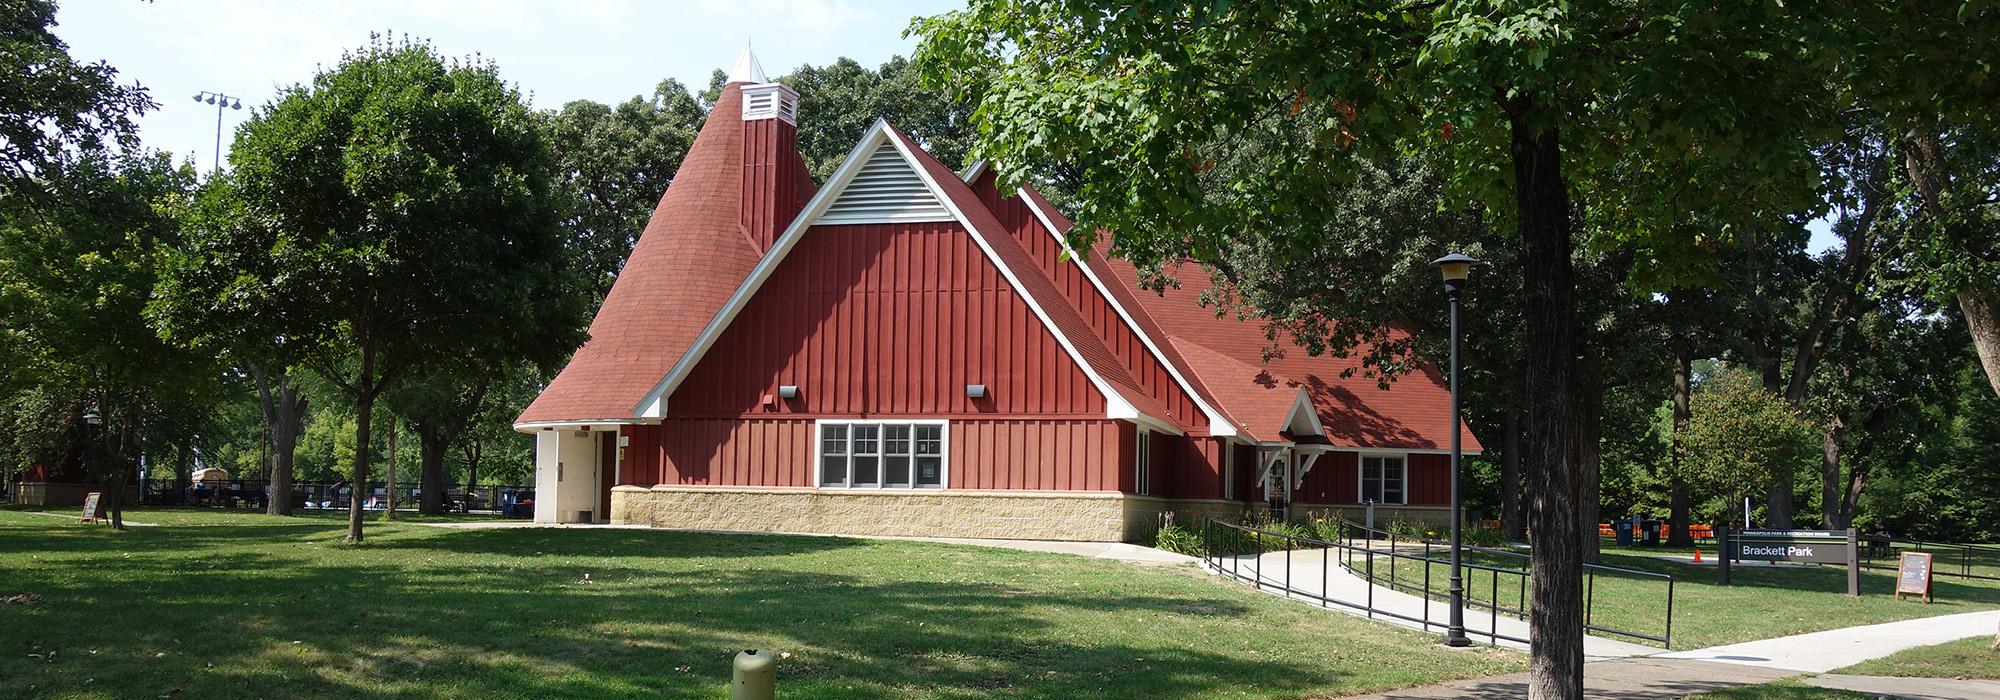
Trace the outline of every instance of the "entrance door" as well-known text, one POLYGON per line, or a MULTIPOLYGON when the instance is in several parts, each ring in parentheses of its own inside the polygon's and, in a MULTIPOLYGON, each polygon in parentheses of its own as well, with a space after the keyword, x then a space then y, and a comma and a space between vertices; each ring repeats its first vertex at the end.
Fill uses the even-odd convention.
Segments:
POLYGON ((616 481, 617 449, 618 436, 616 432, 603 432, 598 434, 598 463, 596 471, 596 482, 599 498, 594 520, 598 522, 609 522, 609 513, 611 505, 611 490, 616 481))

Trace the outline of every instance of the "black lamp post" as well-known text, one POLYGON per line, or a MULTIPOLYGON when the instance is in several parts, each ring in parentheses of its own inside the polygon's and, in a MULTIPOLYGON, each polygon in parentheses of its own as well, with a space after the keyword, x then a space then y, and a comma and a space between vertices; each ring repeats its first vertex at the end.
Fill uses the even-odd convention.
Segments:
POLYGON ((1451 553, 1451 570, 1449 580, 1450 602, 1450 617, 1444 641, 1447 645, 1457 647, 1470 646, 1471 640, 1466 636, 1464 622, 1464 592, 1461 574, 1461 530, 1462 510, 1460 493, 1461 429, 1462 418, 1460 404, 1459 375, 1460 312, 1462 292, 1468 280, 1470 267, 1478 261, 1466 255, 1455 253, 1436 259, 1433 264, 1439 268, 1444 282, 1450 309, 1450 339, 1449 380, 1451 399, 1450 459, 1451 553))

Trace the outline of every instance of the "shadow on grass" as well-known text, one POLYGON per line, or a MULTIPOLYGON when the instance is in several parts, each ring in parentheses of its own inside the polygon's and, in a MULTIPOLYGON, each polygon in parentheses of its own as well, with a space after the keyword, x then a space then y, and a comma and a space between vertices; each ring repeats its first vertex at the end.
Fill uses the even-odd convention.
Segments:
MULTIPOLYGON (((0 552, 56 554, 40 566, 0 559, 0 590, 31 589, 46 597, 42 605, 1 610, 0 677, 25 696, 104 690, 114 696, 234 697, 716 697, 727 682, 729 656, 746 646, 786 651, 781 686, 789 697, 1202 697, 1232 691, 1280 697, 1385 681, 1352 678, 1355 667, 1308 662, 1295 647, 1246 651, 1198 630, 1258 623, 1260 611, 1209 589, 1167 581, 1131 582, 1131 570, 1112 563, 821 537, 735 536, 638 531, 382 529, 366 546, 338 545, 341 528, 314 523, 105 532, 79 529, 47 538, 0 530, 0 552), (54 664, 27 656, 59 650, 54 664)), ((1389 657, 1381 665, 1408 664, 1408 673, 1430 673, 1421 662, 1389 657)), ((1325 650, 1364 660, 1370 649, 1325 650)))

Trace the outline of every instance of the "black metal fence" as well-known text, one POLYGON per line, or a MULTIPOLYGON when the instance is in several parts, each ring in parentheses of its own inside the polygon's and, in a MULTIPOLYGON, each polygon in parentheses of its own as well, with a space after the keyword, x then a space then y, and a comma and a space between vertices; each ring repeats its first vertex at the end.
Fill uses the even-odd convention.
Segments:
MULTIPOLYGON (((1587 563, 1583 567, 1585 582, 1585 628, 1591 632, 1657 643, 1670 648, 1674 606, 1675 580, 1671 574, 1587 563), (1598 624, 1595 616, 1597 581, 1600 576, 1651 582, 1661 585, 1661 623, 1656 634, 1598 624)), ((1528 617, 1526 599, 1529 555, 1510 549, 1461 545, 1461 556, 1467 608, 1490 610, 1524 620, 1528 617), (1516 566, 1473 565, 1462 562, 1466 555, 1492 560, 1513 562, 1516 566), (1489 576, 1488 599, 1477 599, 1476 575, 1482 572, 1489 576), (1514 593, 1512 606, 1508 607, 1500 600, 1502 590, 1514 593), (1508 587, 1499 584, 1502 573, 1517 575, 1508 587)), ((1420 559, 1427 561, 1422 588, 1397 578, 1391 569, 1386 579, 1348 566, 1349 571, 1362 575, 1368 580, 1398 590, 1430 596, 1438 595, 1431 590, 1429 567, 1438 564, 1449 566, 1449 542, 1397 534, 1336 518, 1346 543, 1386 541, 1391 551, 1401 548, 1422 551, 1420 559)))
MULTIPOLYGON (((261 480, 200 481, 181 487, 172 482, 152 480, 140 492, 141 504, 188 506, 219 508, 264 508, 270 499, 268 481, 261 480)), ((528 517, 535 493, 531 487, 496 485, 473 489, 449 488, 445 489, 445 501, 448 510, 459 512, 495 512, 503 515, 528 517)), ((291 496, 294 508, 317 509, 347 509, 354 495, 353 485, 343 482, 293 482, 291 496)), ((400 485, 395 489, 397 510, 416 507, 421 501, 421 487, 400 485)), ((389 490, 382 485, 363 489, 363 508, 380 509, 387 506, 389 490)))
POLYGON ((1980 580, 2000 580, 2000 545, 1938 542, 1909 538, 1891 538, 1862 535, 1859 542, 1860 568, 1877 570, 1894 570, 1898 568, 1901 554, 1908 551, 1932 554, 1932 571, 1933 575, 1980 580))
MULTIPOLYGON (((1337 542, 1259 528, 1209 517, 1201 525, 1203 562, 1212 571, 1330 608, 1340 607, 1415 624, 1425 631, 1447 628, 1449 611, 1448 575, 1432 575, 1433 568, 1448 565, 1449 548, 1434 540, 1416 540, 1343 522, 1342 540, 1337 542), (1362 593, 1352 599, 1336 597, 1330 588, 1333 566, 1339 566, 1367 583, 1362 593), (1415 596, 1421 601, 1418 613, 1386 609, 1375 600, 1378 587, 1415 596), (1298 586, 1312 583, 1294 579, 1294 557, 1320 558, 1318 592, 1298 586), (1266 567, 1264 554, 1283 551, 1283 563, 1266 567), (1384 537, 1371 539, 1370 532, 1384 537)), ((1593 632, 1642 640, 1671 647, 1673 580, 1671 575, 1592 565, 1586 567, 1586 627, 1593 632), (1595 579, 1600 572, 1664 581, 1664 620, 1658 635, 1596 623, 1593 619, 1595 579)), ((1525 598, 1530 576, 1525 569, 1462 561, 1460 566, 1468 614, 1486 613, 1486 629, 1467 629, 1468 636, 1527 644, 1527 638, 1499 632, 1501 616, 1524 620, 1528 617, 1525 598)), ((1517 552, 1471 547, 1463 549, 1484 554, 1498 553, 1525 558, 1517 552)))

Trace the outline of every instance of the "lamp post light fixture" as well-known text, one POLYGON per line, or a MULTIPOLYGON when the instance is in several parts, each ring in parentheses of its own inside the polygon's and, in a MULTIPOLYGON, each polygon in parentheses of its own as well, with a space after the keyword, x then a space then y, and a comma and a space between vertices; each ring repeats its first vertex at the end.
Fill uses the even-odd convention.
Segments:
POLYGON ((196 102, 215 105, 217 110, 217 122, 215 139, 213 171, 220 169, 220 158, 219 154, 223 112, 224 108, 239 110, 243 109, 239 98, 205 90, 195 94, 193 98, 196 102))
POLYGON ((1461 538, 1462 508, 1460 490, 1462 416, 1459 389, 1460 308, 1463 290, 1468 281, 1471 266, 1478 261, 1464 254, 1452 253, 1433 261, 1443 279, 1449 304, 1449 386, 1451 398, 1450 459, 1450 506, 1451 568, 1449 580, 1450 614, 1444 642, 1448 646, 1461 647, 1471 645, 1471 640, 1466 636, 1464 622, 1464 593, 1461 569, 1461 538))

